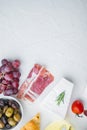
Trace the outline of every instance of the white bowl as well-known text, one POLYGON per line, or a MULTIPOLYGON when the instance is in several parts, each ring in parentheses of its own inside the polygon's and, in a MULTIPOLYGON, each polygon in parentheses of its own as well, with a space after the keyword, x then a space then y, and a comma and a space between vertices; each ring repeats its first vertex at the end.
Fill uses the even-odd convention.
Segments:
MULTIPOLYGON (((2 96, 4 95, 0 96, 0 99, 4 99, 13 100, 17 102, 19 104, 21 113, 21 118, 17 125, 13 127, 8 129, 9 130, 13 129, 13 128, 17 129, 15 128, 18 127, 18 126, 21 122, 23 118, 23 108, 21 104, 16 98, 9 96, 2 96)), ((1 130, 8 130, 6 128, 2 128, 1 130)))

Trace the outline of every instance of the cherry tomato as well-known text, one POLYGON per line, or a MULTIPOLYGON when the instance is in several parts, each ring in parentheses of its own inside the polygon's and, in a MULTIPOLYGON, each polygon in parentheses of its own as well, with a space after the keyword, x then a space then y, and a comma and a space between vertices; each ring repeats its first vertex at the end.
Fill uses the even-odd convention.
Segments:
POLYGON ((87 116, 87 110, 84 110, 84 115, 87 116))
POLYGON ((77 114, 78 115, 82 113, 83 111, 84 113, 84 108, 83 103, 79 100, 75 100, 72 104, 71 108, 73 113, 77 114))

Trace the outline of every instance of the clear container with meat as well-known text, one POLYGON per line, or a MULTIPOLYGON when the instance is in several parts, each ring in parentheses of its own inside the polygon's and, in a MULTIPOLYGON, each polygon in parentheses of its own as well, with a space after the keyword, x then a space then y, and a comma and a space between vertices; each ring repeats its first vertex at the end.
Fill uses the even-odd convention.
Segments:
POLYGON ((40 95, 44 90, 54 79, 53 75, 44 67, 38 64, 35 64, 34 66, 28 75, 28 76, 21 86, 17 96, 19 98, 26 99, 30 101, 31 102, 35 101, 40 95))

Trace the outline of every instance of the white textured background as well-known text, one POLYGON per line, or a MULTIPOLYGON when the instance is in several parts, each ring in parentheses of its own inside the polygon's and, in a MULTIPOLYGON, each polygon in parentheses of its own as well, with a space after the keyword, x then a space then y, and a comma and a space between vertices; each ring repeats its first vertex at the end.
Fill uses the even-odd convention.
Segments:
MULTIPOLYGON (((87 82, 87 0, 0 0, 0 59, 5 58, 13 59, 16 58, 20 58, 22 63, 21 68, 22 77, 21 75, 21 81, 23 81, 32 67, 34 63, 40 63, 44 65, 54 74, 55 78, 54 84, 56 84, 63 76, 73 81, 75 85, 71 101, 77 98, 81 98, 83 89, 86 86, 87 82)), ((68 120, 73 124, 74 124, 76 130, 82 130, 82 129, 86 130, 87 128, 87 119, 83 118, 82 119, 76 118, 71 115, 71 112, 68 112, 67 116, 67 120, 68 120)), ((33 107, 28 105, 27 104, 25 108, 24 102, 24 110, 26 110, 23 124, 33 116, 38 109, 38 108, 32 111, 31 110, 38 106, 33 107)), ((50 121, 54 119, 53 118, 49 113, 49 118, 46 113, 45 115, 46 112, 40 110, 42 115, 42 117, 41 130, 45 130, 44 129, 47 123, 52 122, 50 121)), ((19 129, 22 124, 21 124, 18 129, 15 130, 19 130, 19 129)))

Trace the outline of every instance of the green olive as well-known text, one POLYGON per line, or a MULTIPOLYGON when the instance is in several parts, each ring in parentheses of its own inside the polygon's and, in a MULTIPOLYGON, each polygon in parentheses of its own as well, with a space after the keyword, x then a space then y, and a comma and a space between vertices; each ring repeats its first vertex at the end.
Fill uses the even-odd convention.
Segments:
POLYGON ((19 122, 21 118, 20 114, 18 113, 16 113, 13 117, 16 122, 19 122))
POLYGON ((7 117, 11 117, 14 111, 15 110, 11 107, 8 107, 5 113, 5 114, 7 117))
POLYGON ((14 115, 18 113, 19 111, 19 109, 15 109, 14 111, 14 115))
POLYGON ((5 107, 4 105, 3 112, 4 114, 8 108, 7 104, 5 107))
POLYGON ((2 109, 0 107, 0 112, 2 112, 2 109))
POLYGON ((8 121, 9 125, 14 126, 18 123, 12 118, 9 118, 8 121))
POLYGON ((2 117, 3 113, 4 112, 0 112, 0 119, 2 117))
POLYGON ((0 107, 0 119, 2 117, 3 111, 0 107))
POLYGON ((4 124, 0 119, 0 128, 4 128, 5 125, 4 124))

